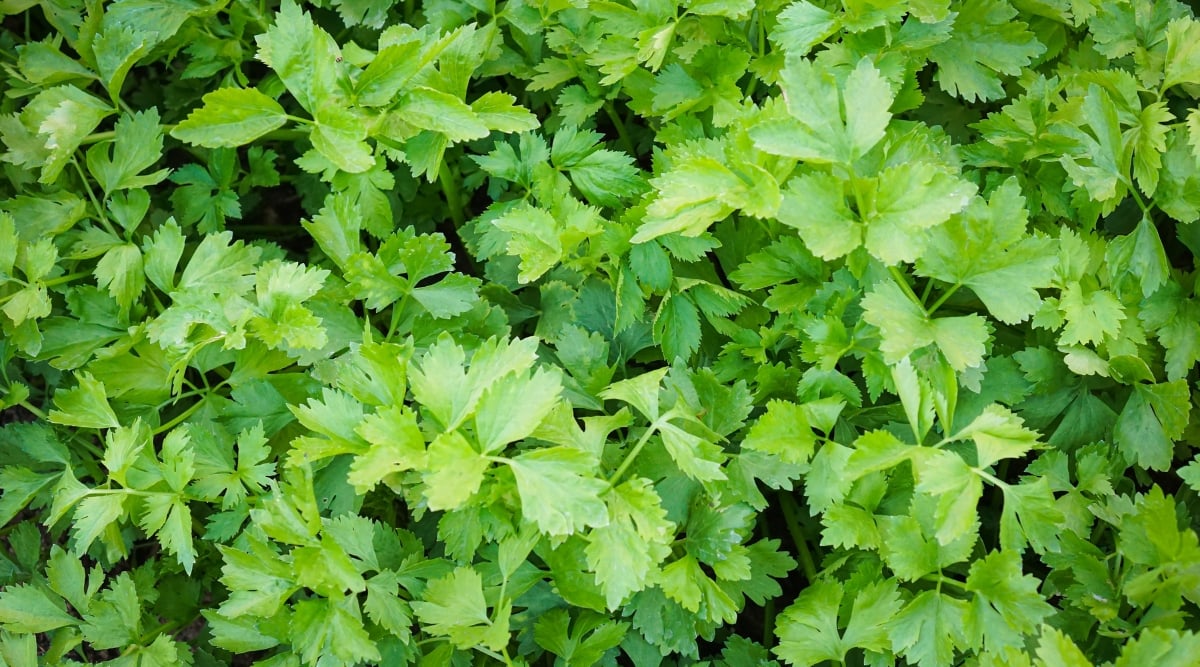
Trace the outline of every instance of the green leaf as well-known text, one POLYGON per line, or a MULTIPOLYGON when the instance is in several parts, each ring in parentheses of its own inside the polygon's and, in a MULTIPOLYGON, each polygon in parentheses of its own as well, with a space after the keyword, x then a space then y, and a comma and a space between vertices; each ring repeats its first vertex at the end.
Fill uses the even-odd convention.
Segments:
POLYGON ((141 175, 143 171, 151 167, 162 158, 162 130, 157 109, 153 107, 146 111, 122 115, 115 125, 111 156, 107 144, 100 143, 87 151, 87 166, 107 194, 124 189, 139 189, 154 185, 166 178, 169 172, 165 168, 150 174, 141 175))
POLYGON ((315 664, 318 659, 333 656, 344 664, 362 661, 377 661, 383 659, 376 644, 372 641, 361 619, 358 604, 355 598, 323 599, 297 601, 291 623, 292 646, 306 663, 315 664))
POLYGON ((863 299, 864 319, 879 328, 883 339, 880 348, 887 363, 895 363, 912 353, 932 344, 936 345, 952 368, 959 371, 982 364, 989 334, 986 321, 977 314, 942 318, 929 318, 918 304, 914 303, 894 281, 889 278, 878 282, 874 289, 863 299))
POLYGON ((785 401, 773 400, 767 404, 767 410, 753 425, 742 442, 742 448, 774 454, 784 461, 797 464, 806 464, 812 456, 815 448, 816 438, 802 407, 785 401))
POLYGON ((590 531, 586 551, 588 567, 595 573, 595 580, 602 588, 608 608, 615 609, 632 594, 642 590, 650 583, 657 567, 671 552, 670 546, 675 537, 675 525, 669 521, 661 500, 647 479, 635 477, 615 487, 603 497, 608 507, 608 522, 590 531))
POLYGON ((327 534, 322 536, 320 546, 301 546, 292 550, 293 570, 296 582, 325 597, 335 598, 347 592, 360 593, 366 590, 366 582, 344 550, 327 534))
POLYGON ((826 660, 842 662, 849 651, 859 648, 880 653, 890 648, 886 625, 897 613, 902 605, 895 583, 887 581, 861 589, 855 597, 844 633, 839 632, 839 612, 845 592, 840 582, 821 581, 806 588, 797 599, 782 615, 776 631, 781 641, 774 650, 784 661, 792 665, 805 666, 814 665, 826 660))
POLYGON ((1078 148, 1061 157, 1061 161, 1075 185, 1085 189, 1092 199, 1111 208, 1125 193, 1130 154, 1124 150, 1117 109, 1111 96, 1096 84, 1090 84, 1081 109, 1080 126, 1064 125, 1064 134, 1076 142, 1078 148), (1084 125, 1091 129, 1090 133, 1080 129, 1084 125))
POLYGON ((1005 94, 1001 84, 1001 75, 1017 76, 1036 58, 1045 52, 1046 48, 1024 22, 1017 21, 1018 11, 1005 0, 969 0, 958 7, 949 39, 931 48, 930 59, 939 66, 935 78, 943 90, 967 101, 1001 99, 1005 94))
POLYGON ((466 567, 458 567, 451 573, 438 579, 430 581, 423 595, 411 605, 417 617, 431 634, 448 637, 455 646, 462 649, 469 649, 481 645, 496 651, 503 650, 509 640, 508 615, 498 610, 496 619, 489 618, 487 604, 485 600, 482 579, 474 569, 466 567))
POLYGON ((1042 625, 1041 636, 1036 652, 1039 667, 1092 667, 1093 663, 1087 659, 1071 638, 1059 630, 1049 625, 1042 625))
POLYGON ((1174 441, 1181 437, 1188 423, 1191 405, 1189 385, 1183 379, 1170 382, 1158 384, 1136 384, 1114 426, 1114 437, 1126 459, 1144 468, 1164 471, 1170 469, 1173 457, 1174 441))
POLYGON ((489 466, 489 460, 478 453, 463 436, 455 430, 440 435, 432 441, 428 449, 428 466, 422 477, 426 487, 424 493, 430 508, 434 510, 448 510, 460 508, 479 490, 489 466))
POLYGON ((475 417, 476 434, 482 452, 488 454, 498 451, 506 445, 527 438, 559 402, 562 389, 560 374, 552 370, 539 369, 531 373, 527 371, 505 375, 485 389, 480 398, 475 417))
POLYGON ((123 312, 128 312, 145 288, 145 276, 142 252, 132 243, 117 245, 107 251, 97 264, 94 272, 99 287, 106 288, 123 312))
POLYGON ((781 86, 791 120, 770 120, 751 128, 751 135, 758 150, 817 163, 832 163, 851 165, 881 140, 891 119, 890 107, 894 98, 890 86, 870 60, 863 58, 841 83, 829 69, 804 59, 791 59, 782 74, 781 86))
POLYGON ((94 97, 73 86, 65 85, 46 90, 38 94, 28 105, 23 113, 36 119, 36 131, 49 153, 41 168, 40 183, 47 184, 55 182, 67 163, 86 137, 93 132, 100 122, 113 113, 113 109, 94 97))
POLYGON ((340 95, 336 93, 340 52, 332 37, 324 29, 315 25, 310 16, 291 0, 283 2, 275 16, 275 23, 254 38, 258 48, 257 57, 274 71, 303 108, 313 114, 320 108, 331 108, 341 103, 340 95))
POLYGON ((535 523, 541 532, 552 535, 568 535, 580 531, 587 526, 599 527, 608 524, 608 511, 600 495, 609 488, 607 483, 595 477, 599 463, 584 451, 566 447, 553 447, 533 451, 506 461, 513 473, 521 500, 524 516, 535 523))
POLYGON ((648 419, 654 421, 660 417, 659 401, 662 381, 668 372, 668 367, 644 373, 632 378, 612 383, 600 394, 601 398, 608 400, 619 400, 633 406, 648 419))
POLYGON ((68 614, 49 596, 42 589, 26 584, 7 587, 0 595, 0 622, 7 631, 17 633, 42 633, 66 626, 80 623, 77 619, 68 614))
POLYGON ((471 109, 477 117, 489 130, 510 133, 528 132, 537 129, 540 125, 536 116, 523 107, 516 104, 516 98, 508 93, 493 91, 482 95, 470 104, 471 109))
POLYGON ((360 115, 349 110, 328 106, 323 106, 318 108, 315 114, 316 123, 310 135, 314 148, 331 163, 347 173, 361 173, 369 170, 376 165, 371 147, 364 141, 366 134, 366 123, 360 115))
POLYGON ((1181 84, 1200 84, 1200 22, 1190 18, 1179 18, 1172 21, 1167 27, 1166 35, 1167 51, 1165 57, 1166 62, 1163 81, 1161 86, 1162 90, 1181 84))
POLYGON ((994 404, 989 406, 967 426, 953 436, 954 440, 972 439, 976 444, 977 461, 976 465, 980 468, 986 468, 1003 459, 1022 457, 1031 450, 1039 446, 1037 433, 1025 428, 1023 420, 1015 414, 1002 406, 994 404))
POLYGON ((521 259, 518 280, 522 283, 529 283, 535 281, 563 259, 564 251, 560 237, 558 224, 551 212, 526 204, 515 206, 491 223, 495 226, 511 235, 506 247, 508 253, 521 259))
POLYGON ((708 156, 693 156, 676 165, 672 169, 650 181, 656 192, 656 196, 647 207, 645 217, 637 232, 631 239, 632 243, 643 243, 667 234, 680 233, 686 236, 696 236, 704 232, 713 223, 726 217, 752 196, 749 185, 718 159, 708 156))
POLYGON ((1123 271, 1131 278, 1135 288, 1145 297, 1149 297, 1170 280, 1170 265, 1159 232, 1149 217, 1144 216, 1133 232, 1112 240, 1109 244, 1105 261, 1116 271, 1123 271))
POLYGON ((425 467, 427 459, 424 440, 417 423, 416 415, 403 405, 390 405, 365 418, 355 431, 372 445, 365 453, 359 454, 351 465, 347 479, 360 494, 365 494, 380 482, 399 472, 425 467))
POLYGON ((201 107, 195 109, 171 131, 171 136, 186 143, 212 148, 221 147, 236 147, 249 143, 270 132, 283 126, 287 121, 287 116, 281 105, 270 97, 254 88, 222 88, 204 95, 201 107))
POLYGON ((75 510, 72 527, 75 541, 74 554, 83 556, 97 537, 124 516, 126 510, 124 505, 127 495, 123 491, 104 495, 90 495, 80 500, 75 510))
POLYGON ((94 378, 90 373, 82 372, 76 375, 78 383, 73 389, 55 391, 54 402, 57 409, 50 411, 48 418, 54 423, 85 428, 115 428, 121 424, 108 401, 103 382, 94 378))
POLYGON ((1062 345, 1086 344, 1103 342, 1107 338, 1116 337, 1120 331, 1121 323, 1126 317, 1123 306, 1113 293, 1104 289, 1088 290, 1077 284, 1071 284, 1063 292, 1058 305, 1066 321, 1059 340, 1062 345))
POLYGON ((969 615, 969 608, 966 602, 928 589, 911 600, 893 620, 891 634, 893 649, 917 666, 926 667, 952 664, 956 649, 965 649, 969 642, 964 622, 969 615))
POLYGON ((1025 647, 1025 635, 1033 634, 1044 620, 1057 611, 1038 593, 1039 581, 1029 574, 1022 574, 1020 555, 1011 551, 994 551, 973 563, 966 581, 966 589, 975 593, 973 608, 976 616, 974 620, 983 629, 985 647, 993 650, 1005 647, 1025 647))
POLYGON ((938 542, 942 545, 947 545, 966 535, 975 533, 978 529, 977 507, 983 491, 981 480, 959 455, 941 450, 916 459, 916 471, 918 483, 915 490, 935 496, 937 502, 933 515, 938 542))
POLYGON ((1011 324, 1024 321, 1038 309, 1042 299, 1036 289, 1050 286, 1058 259, 1052 241, 1046 237, 1024 235, 1028 214, 1017 180, 1009 179, 994 191, 986 205, 975 199, 963 212, 932 231, 929 244, 917 262, 917 273, 951 284, 969 286, 997 320, 1011 324))
POLYGON ((662 300, 653 324, 654 337, 662 347, 664 356, 669 362, 678 359, 687 360, 695 353, 699 346, 701 338, 699 314, 692 300, 683 294, 674 294, 662 300))
POLYGON ((793 2, 777 16, 778 23, 770 35, 771 42, 777 47, 797 56, 805 55, 815 46, 833 34, 838 29, 840 21, 838 16, 806 1, 793 2))
POLYGON ((406 122, 418 128, 443 134, 450 141, 456 143, 486 137, 491 131, 481 116, 469 105, 459 98, 444 92, 429 87, 418 87, 413 89, 398 107, 397 112, 401 114, 406 122))

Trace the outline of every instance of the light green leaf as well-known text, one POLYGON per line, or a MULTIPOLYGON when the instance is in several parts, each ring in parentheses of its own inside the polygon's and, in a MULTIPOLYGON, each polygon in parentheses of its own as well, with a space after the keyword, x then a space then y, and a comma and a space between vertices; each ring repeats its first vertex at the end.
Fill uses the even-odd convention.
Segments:
POLYGON ((88 150, 86 159, 89 170, 96 178, 105 192, 110 193, 121 189, 144 188, 161 182, 170 173, 166 168, 150 174, 141 175, 142 171, 151 167, 162 158, 163 140, 158 111, 152 107, 146 111, 123 115, 115 125, 111 156, 107 143, 100 143, 88 150))
POLYGON ((655 339, 662 347, 664 357, 668 361, 689 360, 699 347, 701 336, 699 313, 691 299, 683 294, 673 294, 662 301, 653 323, 653 332, 655 339))
POLYGON ((424 439, 417 424, 416 415, 404 405, 389 405, 366 417, 355 431, 372 445, 365 453, 359 454, 351 465, 347 478, 359 494, 365 494, 381 481, 396 473, 425 467, 427 460, 424 439))
POLYGON ((568 535, 580 531, 587 526, 599 527, 607 524, 609 520, 607 508, 600 495, 608 489, 608 484, 596 477, 598 462, 581 450, 565 447, 554 447, 533 451, 506 461, 512 470, 520 496, 524 516, 535 523, 541 532, 552 535, 568 535))
POLYGON ((917 482, 916 490, 936 497, 937 503, 933 518, 936 526, 936 537, 940 544, 947 545, 966 535, 972 534, 978 530, 977 506, 983 491, 981 480, 959 455, 946 450, 938 450, 915 459, 917 482))
POLYGON ((332 36, 315 24, 309 15, 293 0, 285 0, 274 15, 275 23, 265 32, 254 37, 258 48, 257 57, 274 71, 303 108, 315 114, 319 108, 329 109, 343 105, 337 82, 340 52, 332 36))
POLYGON ((935 78, 943 90, 969 102, 999 99, 1004 96, 1000 75, 1017 76, 1046 50, 1026 23, 1016 20, 1018 13, 1006 0, 969 0, 958 6, 949 39, 933 47, 929 58, 938 65, 935 78))
POLYGON ((768 153, 787 156, 815 163, 835 163, 851 165, 880 141, 891 119, 890 109, 894 96, 888 83, 867 57, 861 60, 843 81, 839 82, 834 73, 824 66, 802 58, 789 59, 780 83, 788 110, 794 120, 770 120, 752 128, 750 133, 758 149, 768 153))
POLYGON ((1024 647, 1025 636, 1033 633, 1045 619, 1056 611, 1038 591, 1040 582, 1032 576, 1022 573, 1020 556, 1014 551, 994 551, 973 563, 966 581, 966 589, 976 594, 972 605, 976 615, 975 620, 983 630, 985 647, 993 650, 1008 647, 1024 647))
POLYGON ((50 411, 48 418, 54 423, 85 428, 115 428, 121 424, 109 404, 103 383, 85 371, 76 374, 78 385, 71 389, 55 391, 54 400, 57 409, 50 411))
POLYGON ((0 623, 11 633, 42 633, 66 626, 80 623, 77 619, 68 614, 41 589, 29 584, 21 584, 8 587, 0 594, 0 623))
POLYGON ((40 92, 28 105, 22 115, 33 117, 39 138, 44 138, 44 146, 49 152, 49 157, 42 166, 39 182, 45 184, 53 183, 83 140, 96 129, 99 123, 114 112, 111 107, 73 85, 63 85, 40 92))
POLYGON ((287 121, 287 116, 281 105, 275 100, 254 88, 222 88, 206 94, 202 99, 202 106, 194 110, 171 131, 171 136, 186 143, 212 148, 221 147, 236 147, 249 143, 273 130, 283 126, 287 121))
POLYGON ((1024 321, 1036 311, 1042 301, 1037 289, 1051 286, 1058 259, 1053 242, 1046 237, 1025 235, 1028 214, 1017 179, 1008 179, 994 191, 987 203, 977 198, 960 214, 932 230, 929 243, 917 261, 917 273, 954 285, 964 285, 970 288, 998 320, 1010 324, 1024 321))
POLYGON ((1072 639, 1059 630, 1049 625, 1043 625, 1041 629, 1041 636, 1036 653, 1038 660, 1037 667, 1093 667, 1093 663, 1089 661, 1072 639))
POLYGON ((473 569, 468 567, 458 567, 450 574, 429 582, 421 598, 412 603, 413 610, 428 632, 449 638, 454 645, 462 649, 470 649, 477 645, 482 645, 496 651, 503 650, 509 640, 507 615, 498 613, 494 622, 488 615, 488 606, 484 597, 482 577, 473 569))
POLYGON ((1136 384, 1114 426, 1114 439, 1127 460, 1143 468, 1163 471, 1170 469, 1174 450, 1174 441, 1181 437, 1188 423, 1191 406, 1190 391, 1186 381, 1181 379, 1161 384, 1136 384))
POLYGON ((1166 63, 1163 82, 1161 86, 1162 90, 1185 83, 1200 84, 1200 21, 1190 18, 1179 18, 1172 21, 1167 27, 1166 34, 1167 52, 1165 58, 1166 63))
POLYGON ((908 603, 893 622, 891 634, 893 649, 912 663, 921 667, 934 667, 953 664, 956 649, 966 649, 968 642, 964 623, 969 614, 967 602, 928 589, 908 603))
POLYGON ((864 319, 879 328, 883 339, 880 348, 887 363, 895 363, 906 356, 931 344, 936 344, 950 365, 959 371, 982 364, 989 334, 986 321, 978 314, 931 319, 924 313, 922 308, 912 301, 891 278, 879 282, 863 301, 864 319))
POLYGON ((316 123, 310 135, 314 148, 339 169, 349 173, 363 173, 375 166, 375 160, 370 146, 363 141, 366 136, 366 121, 359 115, 346 109, 329 106, 322 106, 317 109, 315 116, 316 123))
POLYGON ((412 90, 399 106, 396 112, 402 115, 404 121, 418 128, 444 134, 448 140, 454 143, 477 139, 487 136, 490 130, 483 118, 461 99, 447 93, 427 87, 419 87, 412 90))
POLYGON ((780 641, 773 651, 786 662, 797 667, 807 667, 826 661, 843 662, 850 651, 857 648, 880 653, 889 649, 887 625, 900 610, 902 603, 895 583, 889 579, 860 589, 855 597, 844 633, 839 632, 839 615, 845 593, 842 584, 836 581, 820 581, 809 586, 781 616, 776 631, 780 641))
POLYGON ((742 443, 741 448, 760 451, 779 456, 784 461, 796 464, 806 464, 812 456, 815 448, 816 438, 802 407, 782 400, 773 400, 768 402, 766 412, 753 424, 742 443))
POLYGON ((485 389, 480 398, 475 417, 476 433, 482 454, 490 454, 500 450, 506 445, 527 438, 559 402, 562 389, 560 373, 555 369, 539 369, 532 373, 527 371, 505 375, 485 389))
POLYGON ((614 488, 603 496, 608 506, 608 522, 589 531, 586 551, 588 567, 594 572, 596 581, 602 588, 608 609, 616 609, 630 595, 642 590, 650 583, 658 565, 672 552, 670 546, 675 538, 675 525, 669 521, 661 500, 649 481, 643 478, 633 478, 614 488))
POLYGON ((798 230, 800 237, 809 251, 821 259, 832 260, 848 254, 862 245, 864 234, 863 225, 856 214, 852 212, 846 199, 844 182, 832 175, 819 172, 808 174, 800 174, 790 180, 778 216, 779 221, 798 230))
POLYGON ((970 438, 975 442, 978 459, 976 465, 980 468, 985 468, 1002 459, 1020 458, 1039 445, 1037 433, 1025 428, 1022 419, 1003 406, 997 404, 993 404, 988 407, 966 427, 953 436, 953 440, 964 440, 970 438))
POLYGON ((770 41, 777 47, 787 52, 800 56, 806 55, 815 45, 823 41, 837 30, 840 21, 838 16, 807 1, 793 2, 778 15, 776 28, 770 33, 770 41))
POLYGON ((425 486, 424 494, 431 510, 448 510, 460 508, 479 490, 486 472, 490 465, 489 461, 478 453, 457 430, 441 434, 433 440, 428 449, 428 467, 423 474, 425 486))

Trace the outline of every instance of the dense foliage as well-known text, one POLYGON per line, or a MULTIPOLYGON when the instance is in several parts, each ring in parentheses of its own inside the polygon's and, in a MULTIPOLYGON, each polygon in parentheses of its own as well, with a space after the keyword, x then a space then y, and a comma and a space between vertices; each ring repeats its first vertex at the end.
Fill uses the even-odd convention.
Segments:
POLYGON ((1 0, 0 235, 0 665, 570 665, 818 665, 1192 666, 1200 653, 1196 364, 1200 357, 1200 109, 1200 20, 1175 0, 431 0, 114 0, 1 0))

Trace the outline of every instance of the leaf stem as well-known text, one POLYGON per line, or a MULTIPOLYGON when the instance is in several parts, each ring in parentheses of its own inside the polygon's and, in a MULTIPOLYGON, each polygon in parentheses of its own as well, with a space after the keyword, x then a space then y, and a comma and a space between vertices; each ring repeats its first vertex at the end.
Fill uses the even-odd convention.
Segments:
POLYGON ((45 287, 53 287, 62 284, 68 283, 78 279, 87 277, 91 275, 91 272, 85 271, 77 272, 51 279, 42 281, 42 285, 45 287))
POLYGON ((808 582, 814 582, 818 576, 814 560, 801 529, 800 514, 800 509, 793 496, 789 493, 781 493, 777 496, 781 499, 780 505, 785 517, 788 531, 797 549, 797 554, 803 571, 808 582))
POLYGON ((904 275, 897 266, 889 266, 888 270, 894 279, 909 298, 917 305, 923 308, 922 302, 916 295, 909 284, 904 275))
POLYGON ((96 211, 99 220, 104 228, 115 237, 121 238, 121 235, 117 233, 108 220, 105 209, 100 203, 96 196, 87 176, 79 162, 73 154, 70 159, 78 174, 88 197, 96 211))
POLYGON ((206 403, 210 394, 206 394, 170 421, 153 430, 153 434, 156 435, 169 431, 190 417, 206 403))
POLYGON ((939 573, 935 574, 929 574, 921 577, 922 580, 932 582, 938 584, 939 586, 943 584, 949 585, 963 591, 967 590, 965 583, 939 573))
POLYGON ((462 209, 461 194, 458 179, 451 166, 443 157, 439 170, 438 181, 447 202, 450 216, 457 227, 461 227, 465 222, 465 217, 462 209))
POLYGON ((956 283, 949 288, 927 309, 927 313, 931 315, 939 309, 956 291, 962 287, 962 283, 956 283))
POLYGON ((611 100, 606 100, 603 106, 606 115, 613 125, 622 146, 632 158, 637 156, 636 147, 631 138, 623 121, 613 106, 611 100))
POLYGON ((608 488, 613 488, 640 453, 650 438, 659 429, 659 422, 657 420, 649 426, 626 456, 616 471, 608 478, 608 488))
POLYGON ((44 422, 48 421, 46 413, 36 406, 32 405, 27 399, 16 403, 21 407, 34 415, 39 421, 44 422))

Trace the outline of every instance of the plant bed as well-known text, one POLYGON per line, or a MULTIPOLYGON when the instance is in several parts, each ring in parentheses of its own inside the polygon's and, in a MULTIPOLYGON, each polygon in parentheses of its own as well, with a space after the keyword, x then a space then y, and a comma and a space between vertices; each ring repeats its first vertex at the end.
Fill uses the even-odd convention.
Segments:
POLYGON ((1192 666, 1200 653, 1195 382, 1200 343, 1195 257, 1200 251, 1200 21, 1177 1, 712 2, 237 0, 3 0, 0 227, 0 665, 649 665, 1192 666))

